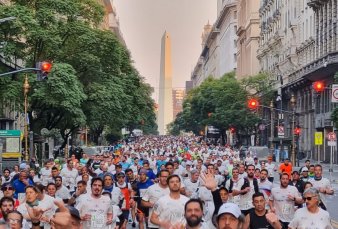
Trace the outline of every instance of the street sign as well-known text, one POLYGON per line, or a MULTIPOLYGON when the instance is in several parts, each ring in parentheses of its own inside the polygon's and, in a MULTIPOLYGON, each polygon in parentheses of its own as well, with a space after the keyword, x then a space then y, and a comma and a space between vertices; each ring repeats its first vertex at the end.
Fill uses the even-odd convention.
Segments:
POLYGON ((332 84, 332 91, 331 102, 334 103, 338 103, 338 84, 332 84))
POLYGON ((336 141, 328 141, 328 146, 335 147, 336 145, 336 141))
POLYGON ((330 141, 336 141, 336 134, 333 132, 329 132, 327 135, 327 139, 330 141))
POLYGON ((278 127, 278 137, 280 138, 284 138, 284 126, 280 125, 278 127))
POLYGON ((321 132, 315 132, 315 145, 323 145, 323 133, 321 132))

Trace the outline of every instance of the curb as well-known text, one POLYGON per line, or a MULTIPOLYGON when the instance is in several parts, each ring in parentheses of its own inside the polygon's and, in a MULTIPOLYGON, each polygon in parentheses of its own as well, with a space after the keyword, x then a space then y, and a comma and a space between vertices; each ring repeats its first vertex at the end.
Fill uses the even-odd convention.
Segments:
POLYGON ((332 219, 331 218, 331 223, 334 228, 337 229, 338 229, 338 222, 332 219))

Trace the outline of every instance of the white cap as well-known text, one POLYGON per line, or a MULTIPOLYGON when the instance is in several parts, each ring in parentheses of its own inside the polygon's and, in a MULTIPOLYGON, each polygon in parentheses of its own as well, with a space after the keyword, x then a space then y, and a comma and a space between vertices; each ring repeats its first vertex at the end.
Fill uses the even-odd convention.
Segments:
POLYGON ((301 172, 309 171, 307 167, 303 167, 301 170, 301 172))
POLYGON ((217 216, 218 217, 223 214, 227 213, 231 214, 237 218, 241 215, 241 211, 238 206, 237 204, 231 203, 226 203, 222 205, 219 210, 217 216))
POLYGON ((190 165, 191 167, 192 163, 191 161, 188 161, 184 164, 186 165, 190 165))

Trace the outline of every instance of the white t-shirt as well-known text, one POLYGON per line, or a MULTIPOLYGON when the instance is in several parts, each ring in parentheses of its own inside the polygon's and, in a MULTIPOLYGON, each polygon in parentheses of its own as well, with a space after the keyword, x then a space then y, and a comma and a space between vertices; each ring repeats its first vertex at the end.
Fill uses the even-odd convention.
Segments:
POLYGON ((159 220, 162 221, 167 221, 171 223, 173 225, 179 223, 184 224, 185 222, 184 213, 184 209, 185 203, 189 200, 186 196, 182 195, 181 194, 179 199, 173 199, 169 196, 171 195, 166 195, 162 197, 161 197, 154 206, 153 211, 153 213, 157 214, 159 216, 159 220))
MULTIPOLYGON (((43 199, 39 201, 39 203, 38 207, 39 207, 45 210, 45 209, 49 209, 44 214, 44 216, 48 217, 48 219, 52 219, 57 207, 56 206, 54 203, 54 198, 50 196, 45 194, 43 199)), ((46 223, 42 223, 39 225, 44 226, 44 229, 48 229, 51 228, 50 224, 46 223)))
POLYGON ((199 180, 196 182, 194 183, 190 180, 192 179, 187 179, 183 181, 185 188, 186 193, 188 197, 190 197, 196 195, 197 195, 196 190, 200 187, 200 183, 199 180))
POLYGON ((265 166, 268 171, 268 176, 270 177, 274 177, 274 173, 276 169, 276 168, 275 164, 271 163, 272 164, 266 163, 265 162, 265 166))
POLYGON ((71 198, 70 193, 70 192, 65 186, 61 186, 61 188, 56 191, 55 196, 60 198, 63 199, 69 199, 71 198))
MULTIPOLYGON (((250 191, 245 194, 240 194, 239 206, 241 210, 248 210, 252 208, 253 208, 252 197, 252 196, 255 192, 253 181, 253 180, 248 179, 248 180, 250 183, 250 191)), ((244 184, 245 179, 240 179, 238 183, 239 190, 241 190, 241 188, 244 184)))
MULTIPOLYGON (((319 190, 320 188, 331 189, 332 189, 331 183, 330 183, 329 179, 325 178, 323 178, 320 180, 316 180, 313 178, 312 178, 308 181, 312 183, 313 187, 319 190)), ((321 200, 326 207, 327 205, 326 197, 327 195, 323 193, 322 193, 320 193, 320 196, 321 200)))
MULTIPOLYGON (((159 184, 157 183, 149 187, 142 198, 142 200, 152 203, 156 203, 159 199, 160 198, 166 195, 169 195, 170 192, 168 187, 166 188, 161 188, 159 184)), ((158 226, 150 222, 150 218, 149 216, 148 222, 148 226, 152 228, 158 228, 158 226)), ((149 208, 149 215, 150 217, 153 211, 153 208, 149 208)))
POLYGON ((76 186, 76 179, 78 175, 78 171, 74 168, 71 170, 70 171, 67 167, 62 169, 60 175, 63 179, 63 183, 66 187, 68 186, 70 187, 70 191, 74 191, 74 187, 76 186))
POLYGON ((46 169, 44 166, 42 169, 41 167, 40 173, 41 177, 40 175, 41 184, 45 186, 47 186, 49 181, 49 179, 51 176, 51 169, 46 169))
POLYGON ((308 211, 307 206, 296 211, 293 220, 289 223, 289 228, 294 229, 333 229, 328 212, 320 208, 319 207, 319 212, 315 213, 312 213, 308 211))
POLYGON ((95 198, 91 196, 93 195, 87 194, 85 195, 81 195, 77 204, 75 207, 79 210, 80 214, 81 218, 82 217, 87 214, 91 216, 91 220, 87 221, 83 221, 83 229, 103 229, 107 228, 106 221, 107 223, 107 215, 108 213, 112 213, 112 204, 110 199, 106 196, 100 196, 100 198, 95 198))
POLYGON ((300 194, 295 186, 290 186, 290 185, 286 188, 276 187, 272 188, 271 192, 270 199, 274 201, 273 204, 276 210, 276 212, 275 212, 279 219, 283 222, 289 222, 293 219, 295 212, 295 201, 289 199, 287 195, 291 195, 297 198, 300 198, 300 194))
MULTIPOLYGON (((240 197, 240 195, 234 196, 233 195, 229 195, 228 203, 229 202, 234 203, 238 205, 239 205, 240 197)), ((239 181, 243 179, 244 178, 240 178, 236 181, 233 181, 233 186, 231 191, 234 190, 241 190, 241 186, 239 186, 239 181)), ((229 189, 230 187, 230 180, 231 179, 227 180, 226 185, 225 184, 226 189, 230 191, 229 189)))

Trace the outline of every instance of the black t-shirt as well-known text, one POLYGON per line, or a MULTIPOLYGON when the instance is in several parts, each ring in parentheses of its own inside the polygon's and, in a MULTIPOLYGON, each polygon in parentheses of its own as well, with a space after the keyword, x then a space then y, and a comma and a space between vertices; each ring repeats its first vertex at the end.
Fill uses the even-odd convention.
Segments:
POLYGON ((273 228, 271 224, 270 225, 266 218, 265 215, 267 212, 266 210, 266 212, 263 216, 259 216, 255 213, 255 209, 251 209, 250 214, 249 212, 250 218, 250 222, 249 229, 258 229, 256 228, 263 229, 273 229, 273 228))

